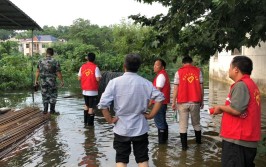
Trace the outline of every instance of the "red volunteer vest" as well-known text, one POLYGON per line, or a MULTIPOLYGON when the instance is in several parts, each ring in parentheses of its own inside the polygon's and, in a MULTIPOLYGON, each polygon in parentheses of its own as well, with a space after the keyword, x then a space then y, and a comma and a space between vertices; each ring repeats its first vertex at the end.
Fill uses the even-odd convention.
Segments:
MULTIPOLYGON (((161 74, 163 74, 166 80, 165 79, 165 83, 162 89, 161 90, 161 91, 164 95, 165 99, 162 104, 166 104, 170 103, 170 82, 169 77, 166 71, 165 70, 161 70, 156 76, 154 79, 153 83, 153 87, 154 85, 156 88, 156 83, 157 77, 161 74)), ((153 102, 154 104, 154 101, 153 102)))
POLYGON ((98 89, 98 83, 95 76, 95 70, 97 66, 97 65, 91 62, 86 62, 88 63, 83 64, 81 68, 81 86, 82 90, 91 91, 97 91, 98 89))
MULTIPOLYGON (((260 140, 261 136, 261 110, 260 93, 258 88, 254 82, 250 77, 249 75, 244 75, 240 80, 236 82, 243 81, 246 85, 249 91, 250 98, 249 103, 245 112, 239 116, 234 116, 224 112, 223 113, 221 128, 221 137, 237 140, 249 141, 253 141, 255 142, 260 140)), ((225 103, 225 105, 230 105, 231 101, 230 92, 225 103)), ((230 90, 234 87, 235 83, 232 85, 230 90)))
POLYGON ((190 65, 187 65, 182 67, 178 70, 179 78, 179 83, 177 95, 177 101, 178 103, 195 102, 201 102, 202 100, 200 80, 200 69, 194 66, 190 65))

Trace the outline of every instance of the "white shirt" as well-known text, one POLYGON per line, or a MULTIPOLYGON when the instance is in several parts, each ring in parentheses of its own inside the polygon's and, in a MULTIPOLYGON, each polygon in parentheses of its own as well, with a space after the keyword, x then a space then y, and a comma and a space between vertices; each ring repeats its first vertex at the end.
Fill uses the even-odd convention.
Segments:
POLYGON ((98 105, 98 109, 105 109, 109 107, 113 101, 114 107, 115 115, 119 118, 114 127, 114 132, 119 135, 131 137, 138 136, 142 135, 148 132, 149 126, 147 121, 143 114, 147 110, 148 104, 151 99, 155 100, 157 102, 163 101, 165 99, 163 93, 154 87, 151 82, 135 73, 129 72, 125 72, 122 76, 112 79, 108 84, 104 92, 101 97, 100 101, 98 105))
MULTIPOLYGON (((89 91, 83 90, 82 93, 83 95, 88 96, 97 96, 98 95, 98 91, 89 91)), ((100 71, 98 67, 96 67, 95 71, 95 75, 96 79, 97 77, 101 77, 101 75, 100 71)), ((79 70, 78 76, 81 77, 81 67, 79 70)))
POLYGON ((164 75, 163 74, 159 74, 157 78, 156 79, 156 87, 159 88, 163 88, 165 84, 166 79, 164 75))

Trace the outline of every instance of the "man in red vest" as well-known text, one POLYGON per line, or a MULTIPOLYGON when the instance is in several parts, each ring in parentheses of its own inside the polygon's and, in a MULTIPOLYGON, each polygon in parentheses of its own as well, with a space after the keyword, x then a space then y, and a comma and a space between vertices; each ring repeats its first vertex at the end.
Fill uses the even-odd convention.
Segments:
POLYGON ((187 150, 187 133, 189 114, 190 112, 191 117, 191 121, 195 132, 196 140, 197 144, 201 144, 201 138, 200 115, 200 110, 203 106, 203 97, 204 93, 203 86, 203 77, 200 68, 193 66, 192 63, 193 61, 191 57, 187 56, 182 59, 183 66, 176 72, 174 80, 174 85, 173 98, 172 109, 174 110, 178 109, 179 113, 179 129, 182 147, 182 150, 187 150))
POLYGON ((261 110, 260 93, 258 87, 250 77, 253 68, 253 64, 251 59, 245 56, 235 56, 230 65, 229 72, 229 76, 235 83, 231 85, 230 92, 226 100, 225 105, 214 106, 214 115, 223 113, 221 125, 221 130, 220 134, 223 140, 222 143, 222 167, 228 167, 243 166, 251 167, 255 166, 254 161, 256 155, 257 149, 257 144, 261 137, 261 110))
POLYGON ((94 117, 95 115, 93 109, 96 105, 96 101, 98 94, 98 82, 100 81, 101 75, 100 71, 96 64, 95 63, 94 65, 95 55, 94 53, 88 53, 87 57, 88 61, 84 64, 81 67, 79 71, 78 78, 81 82, 81 87, 83 92, 85 102, 84 117, 84 124, 90 126, 94 126, 94 117))
MULTIPOLYGON (((165 69, 166 68, 166 64, 164 60, 162 59, 156 59, 154 65, 154 72, 157 74, 155 78, 154 77, 153 86, 155 87, 159 90, 164 94, 165 100, 163 101, 160 109, 154 118, 155 124, 158 129, 158 138, 159 144, 165 144, 168 138, 168 125, 166 121, 166 115, 167 105, 170 101, 170 81, 167 73, 165 69)), ((153 104, 156 102, 152 101, 153 104)))

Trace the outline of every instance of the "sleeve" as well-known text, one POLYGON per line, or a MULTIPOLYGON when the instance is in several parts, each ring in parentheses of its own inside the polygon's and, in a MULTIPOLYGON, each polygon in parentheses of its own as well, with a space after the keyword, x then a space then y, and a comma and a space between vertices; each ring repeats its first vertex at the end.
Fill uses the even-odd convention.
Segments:
POLYGON ((249 101, 250 97, 248 88, 247 87, 244 82, 239 82, 235 84, 230 93, 231 93, 231 102, 230 106, 234 109, 242 113, 244 113, 246 111, 249 101))
POLYGON ((78 76, 81 77, 81 66, 78 73, 78 76))
POLYGON ((175 74, 174 81, 174 85, 178 85, 179 83, 179 75, 178 70, 175 74))
POLYGON ((164 75, 162 74, 161 74, 157 77, 156 82, 156 87, 163 88, 163 87, 165 84, 166 79, 164 75))
POLYGON ((149 85, 152 87, 151 98, 153 100, 157 102, 160 102, 164 100, 165 98, 162 92, 160 91, 152 85, 152 83, 149 85))
POLYGON ((109 107, 114 99, 114 83, 112 79, 111 82, 110 80, 106 88, 101 97, 100 101, 97 106, 98 106, 98 109, 105 109, 109 107))
POLYGON ((95 72, 95 77, 102 77, 101 74, 101 73, 98 67, 96 67, 95 72))

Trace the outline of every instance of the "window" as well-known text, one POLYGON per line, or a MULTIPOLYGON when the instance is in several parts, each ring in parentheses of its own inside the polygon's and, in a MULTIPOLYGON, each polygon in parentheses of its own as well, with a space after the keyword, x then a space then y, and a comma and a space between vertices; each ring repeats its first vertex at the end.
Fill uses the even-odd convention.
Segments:
POLYGON ((29 48, 29 44, 26 44, 26 48, 29 48))

